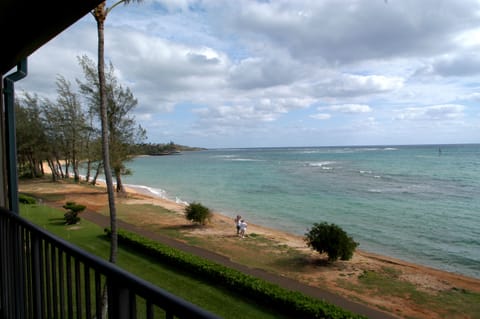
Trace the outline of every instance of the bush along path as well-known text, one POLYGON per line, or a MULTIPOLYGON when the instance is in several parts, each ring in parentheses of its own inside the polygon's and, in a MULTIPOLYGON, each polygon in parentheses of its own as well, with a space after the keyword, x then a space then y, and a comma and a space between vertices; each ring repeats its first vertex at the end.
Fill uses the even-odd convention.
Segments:
MULTIPOLYGON (((189 245, 166 236, 149 231, 137 226, 119 220, 119 228, 127 232, 122 232, 124 242, 128 241, 131 244, 140 245, 139 242, 147 249, 159 250, 155 243, 163 244, 158 247, 163 247, 167 246, 174 251, 173 255, 178 254, 177 250, 194 255, 185 259, 193 259, 199 261, 194 257, 200 257, 208 261, 199 262, 209 265, 208 269, 219 269, 215 267, 221 266, 222 271, 230 272, 229 268, 235 271, 235 277, 239 280, 244 281, 258 278, 261 282, 265 281, 270 295, 284 294, 296 300, 294 306, 290 301, 282 300, 283 296, 276 302, 283 302, 287 308, 294 307, 308 311, 312 314, 316 314, 311 318, 358 318, 385 319, 394 319, 398 317, 389 314, 349 300, 340 296, 319 288, 306 285, 292 279, 280 276, 258 269, 250 268, 234 262, 223 256, 201 248, 189 245), (312 298, 320 301, 316 306, 312 306, 312 298), (133 242, 132 238, 137 238, 133 242), (320 305, 320 310, 316 309, 320 305), (215 264, 219 264, 216 266, 211 266, 215 264)), ((105 228, 110 226, 108 217, 94 212, 83 212, 82 217, 105 228)))

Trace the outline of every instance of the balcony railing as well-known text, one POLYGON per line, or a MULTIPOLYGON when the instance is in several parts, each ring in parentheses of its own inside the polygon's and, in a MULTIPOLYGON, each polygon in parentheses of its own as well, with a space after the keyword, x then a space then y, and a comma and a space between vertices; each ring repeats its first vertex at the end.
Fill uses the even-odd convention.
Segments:
POLYGON ((108 318, 112 319, 139 318, 219 318, 214 315, 169 293, 154 285, 131 274, 108 262, 90 254, 28 222, 17 215, 0 208, 0 318, 33 318, 37 319, 50 318, 108 318), (103 306, 104 300, 108 300, 107 307, 103 306), (106 313, 105 317, 101 313, 106 313))

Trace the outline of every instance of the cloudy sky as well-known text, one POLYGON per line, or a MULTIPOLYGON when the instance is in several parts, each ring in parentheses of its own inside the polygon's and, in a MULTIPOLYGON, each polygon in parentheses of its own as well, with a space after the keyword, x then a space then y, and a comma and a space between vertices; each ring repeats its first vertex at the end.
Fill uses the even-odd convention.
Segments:
MULTIPOLYGON (((115 7, 106 20, 106 58, 113 63, 119 81, 131 89, 138 101, 135 113, 136 120, 147 130, 148 142, 161 143, 172 141, 180 144, 212 148, 229 147, 302 146, 474 143, 480 142, 480 1, 458 0, 326 0, 234 1, 146 0, 139 4, 115 7)), ((17 93, 24 91, 55 99, 55 79, 59 73, 74 83, 76 78, 83 78, 77 57, 85 54, 96 60, 96 22, 89 14, 29 57, 29 76, 16 84, 17 93)))

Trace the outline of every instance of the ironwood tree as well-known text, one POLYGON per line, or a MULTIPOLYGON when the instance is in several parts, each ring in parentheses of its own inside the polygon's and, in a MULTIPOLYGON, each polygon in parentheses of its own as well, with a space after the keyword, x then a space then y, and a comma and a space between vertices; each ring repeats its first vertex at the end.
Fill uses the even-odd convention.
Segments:
MULTIPOLYGON (((114 175, 116 180, 116 191, 119 193, 125 193, 122 176, 129 173, 124 164, 131 159, 132 149, 132 145, 140 143, 146 139, 146 132, 141 126, 137 124, 132 114, 132 112, 138 103, 130 89, 121 85, 115 76, 112 62, 105 71, 107 98, 107 127, 109 134, 109 154, 111 171, 114 175)), ((96 71, 95 64, 89 57, 85 55, 79 58, 79 63, 84 71, 85 81, 78 81, 82 94, 87 100, 90 107, 90 111, 98 115, 100 107, 99 94, 99 84, 96 71)), ((106 167, 104 164, 104 169, 106 172, 106 167)))
POLYGON ((50 131, 57 145, 61 146, 65 162, 66 177, 69 178, 69 169, 71 165, 73 172, 75 181, 79 183, 80 179, 79 165, 82 159, 86 158, 85 150, 85 146, 89 143, 88 138, 89 126, 86 120, 85 109, 80 102, 78 94, 74 91, 70 82, 66 80, 63 76, 59 75, 56 80, 57 92, 57 98, 55 103, 50 103, 45 110, 47 121, 49 123, 50 131))
POLYGON ((15 98, 16 130, 17 153, 19 176, 38 177, 43 176, 42 161, 49 157, 49 148, 48 137, 46 133, 46 126, 42 114, 42 110, 40 98, 36 95, 26 93, 21 97, 15 98))

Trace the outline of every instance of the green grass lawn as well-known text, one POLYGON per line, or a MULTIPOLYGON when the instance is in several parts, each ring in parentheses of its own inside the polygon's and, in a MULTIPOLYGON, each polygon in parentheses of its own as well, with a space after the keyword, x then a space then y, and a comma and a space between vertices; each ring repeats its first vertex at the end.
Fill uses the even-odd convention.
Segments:
MULTIPOLYGON (((204 282, 199 278, 195 278, 185 273, 160 264, 148 256, 142 255, 134 251, 120 247, 117 264, 124 269, 182 298, 224 318, 288 318, 273 310, 257 304, 246 296, 242 296, 204 282)), ((109 242, 104 235, 103 229, 97 225, 82 219, 79 224, 72 226, 65 225, 63 218, 64 211, 54 209, 41 205, 20 205, 20 215, 45 229, 49 232, 70 242, 93 254, 108 260, 109 248, 109 242)))

